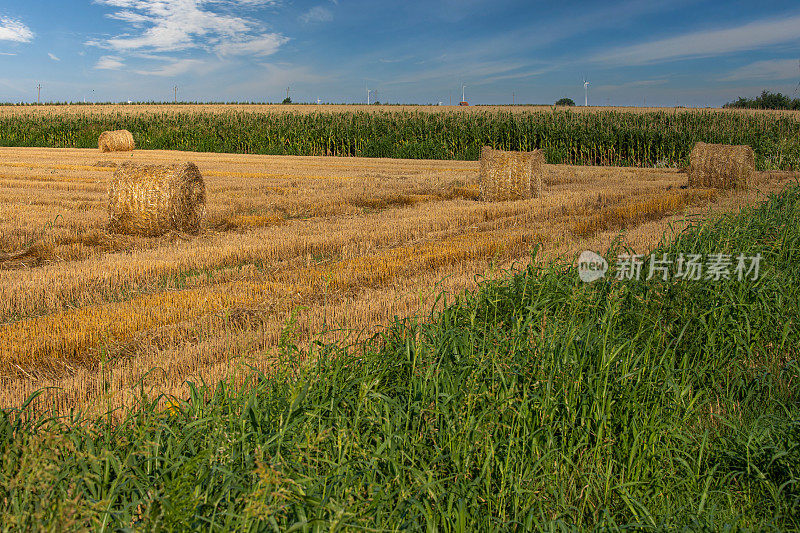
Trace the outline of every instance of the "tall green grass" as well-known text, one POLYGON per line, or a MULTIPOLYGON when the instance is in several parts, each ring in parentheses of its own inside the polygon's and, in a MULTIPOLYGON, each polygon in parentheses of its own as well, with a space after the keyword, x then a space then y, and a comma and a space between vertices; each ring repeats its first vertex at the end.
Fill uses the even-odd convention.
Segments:
POLYGON ((449 113, 402 112, 282 113, 172 113, 98 115, 58 114, 0 117, 0 146, 22 146, 93 148, 101 131, 112 129, 127 129, 133 132, 138 148, 260 154, 320 156, 324 155, 429 159, 478 160, 483 145, 509 150, 543 149, 549 163, 630 166, 686 166, 692 148, 697 141, 753 146, 759 169, 800 169, 800 121, 790 116, 693 111, 636 113, 610 111, 579 113, 560 111, 512 113, 505 112, 449 113))
POLYGON ((800 378, 798 320, 800 313, 800 187, 794 187, 757 207, 688 229, 658 247, 655 253, 740 253, 764 256, 759 281, 603 281, 583 285, 572 266, 557 263, 510 273, 448 303, 441 312, 397 322, 363 344, 296 346, 288 332, 280 346, 284 362, 273 376, 256 375, 254 384, 243 387, 192 385, 190 395, 176 412, 156 410, 154 400, 145 398, 121 420, 62 420, 25 411, 5 411, 0 418, 0 524, 6 529, 190 530, 385 531, 401 530, 508 531, 608 528, 712 530, 800 530, 800 411, 797 388, 800 378))

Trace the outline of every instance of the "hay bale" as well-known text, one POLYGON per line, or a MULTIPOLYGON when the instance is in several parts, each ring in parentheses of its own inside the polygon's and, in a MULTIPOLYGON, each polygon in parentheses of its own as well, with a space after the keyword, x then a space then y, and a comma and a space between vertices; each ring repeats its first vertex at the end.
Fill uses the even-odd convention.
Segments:
POLYGON ((540 197, 542 193, 542 177, 545 161, 543 153, 538 149, 531 152, 516 152, 495 150, 485 145, 482 150, 480 162, 480 198, 485 201, 500 201, 533 198, 540 197))
POLYGON ((115 130, 113 131, 105 131, 99 136, 98 145, 100 152, 125 151, 131 151, 135 149, 135 143, 132 134, 127 130, 115 130))
POLYGON ((721 189, 747 188, 753 181, 756 175, 755 168, 754 151, 750 146, 740 145, 732 145, 710 144, 698 142, 692 151, 690 157, 690 164, 688 168, 688 182, 690 187, 716 188, 721 189))
POLYGON ((196 234, 200 228, 200 223, 205 210, 205 188, 204 181, 196 165, 192 163, 186 163, 179 165, 140 165, 128 162, 119 166, 115 172, 109 188, 109 230, 113 232, 150 236, 155 236, 174 231, 196 234))

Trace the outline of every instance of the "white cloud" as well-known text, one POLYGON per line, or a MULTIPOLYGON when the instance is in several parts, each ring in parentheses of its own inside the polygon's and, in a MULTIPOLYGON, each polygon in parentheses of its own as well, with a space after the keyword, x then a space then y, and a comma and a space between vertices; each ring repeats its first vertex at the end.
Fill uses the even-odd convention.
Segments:
POLYGON ((168 77, 172 77, 184 74, 191 71, 196 71, 206 63, 204 61, 195 59, 181 59, 183 60, 178 60, 159 68, 151 70, 137 70, 136 74, 168 77))
POLYGON ((93 40, 86 44, 110 48, 119 53, 141 52, 160 53, 202 48, 208 52, 229 55, 237 54, 266 55, 277 50, 287 39, 279 34, 266 32, 261 23, 244 17, 228 14, 235 8, 252 8, 276 5, 276 0, 95 0, 95 3, 120 9, 108 15, 109 18, 127 23, 130 27, 128 32, 101 41, 93 40), (226 13, 214 11, 213 6, 224 6, 226 13))
POLYGON ((274 53, 284 44, 288 41, 288 38, 278 34, 268 34, 261 37, 240 41, 229 41, 220 43, 216 48, 216 52, 220 55, 224 56, 237 55, 243 55, 263 57, 274 53))
POLYGON ((713 57, 730 53, 755 50, 778 44, 799 41, 800 15, 792 17, 759 21, 731 28, 695 32, 673 37, 630 46, 615 48, 592 56, 590 60, 600 63, 629 66, 636 66, 692 58, 713 57))
POLYGON ((124 67, 124 63, 121 57, 113 56, 104 56, 99 59, 94 68, 96 69, 113 70, 118 70, 124 67))
POLYGON ((49 58, 54 61, 60 61, 60 58, 59 58, 52 53, 48 53, 49 58))
POLYGON ((259 7, 275 6, 281 3, 279 0, 206 0, 210 3, 225 4, 233 6, 258 8, 259 7))
POLYGON ((318 23, 329 22, 333 20, 333 13, 329 9, 322 6, 315 6, 308 11, 302 14, 299 18, 300 21, 307 24, 312 23, 318 23))
POLYGON ((29 42, 34 38, 34 34, 25 24, 20 21, 6 17, 0 15, 0 40, 10 41, 24 43, 29 42))
POLYGON ((732 71, 729 75, 720 79, 723 81, 756 80, 761 79, 778 80, 795 79, 800 77, 800 73, 798 60, 794 59, 775 59, 755 62, 732 71))

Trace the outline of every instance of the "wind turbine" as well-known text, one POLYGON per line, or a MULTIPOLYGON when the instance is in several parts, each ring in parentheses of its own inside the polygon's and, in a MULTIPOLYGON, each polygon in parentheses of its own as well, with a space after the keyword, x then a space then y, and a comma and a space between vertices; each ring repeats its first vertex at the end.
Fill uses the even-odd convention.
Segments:
POLYGON ((465 95, 465 88, 467 87, 466 85, 462 83, 462 97, 461 102, 466 102, 465 95))
POLYGON ((583 83, 583 84, 585 91, 585 106, 588 107, 588 91, 590 83, 584 78, 583 83))

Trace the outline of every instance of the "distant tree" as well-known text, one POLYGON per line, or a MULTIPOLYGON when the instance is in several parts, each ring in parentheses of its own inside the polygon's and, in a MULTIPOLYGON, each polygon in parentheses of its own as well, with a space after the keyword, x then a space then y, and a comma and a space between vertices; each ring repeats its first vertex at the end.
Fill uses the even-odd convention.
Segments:
POLYGON ((576 105, 574 101, 570 98, 565 97, 560 99, 554 104, 557 106, 574 106, 576 105))
POLYGON ((282 102, 282 104, 292 104, 292 101, 290 97, 286 97, 282 102))
POLYGON ((725 104, 724 103, 723 108, 747 108, 753 100, 741 97, 736 100, 725 104))
POLYGON ((761 95, 753 99, 740 97, 736 100, 726 104, 722 107, 729 108, 754 109, 791 110, 800 110, 800 100, 791 98, 781 93, 774 93, 764 90, 761 95))

